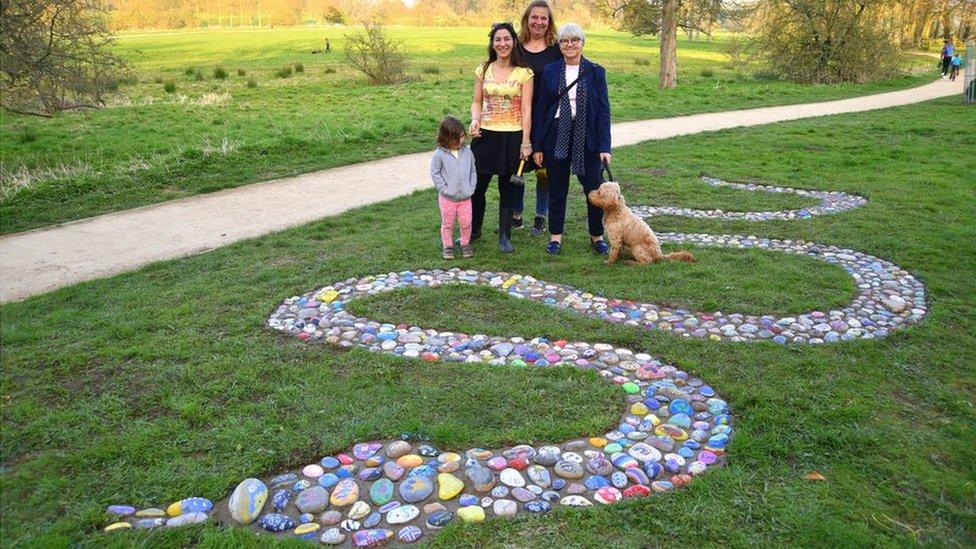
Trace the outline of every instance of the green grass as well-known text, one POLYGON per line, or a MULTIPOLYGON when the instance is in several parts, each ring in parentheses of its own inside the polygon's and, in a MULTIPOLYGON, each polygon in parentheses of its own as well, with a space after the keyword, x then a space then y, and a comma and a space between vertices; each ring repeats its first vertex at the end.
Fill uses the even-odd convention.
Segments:
MULTIPOLYGON (((346 277, 411 269, 457 266, 518 272, 615 296, 669 301, 690 307, 790 311, 845 302, 851 281, 833 266, 783 254, 700 249, 701 263, 609 268, 587 251, 581 194, 574 188, 563 255, 545 256, 542 241, 518 232, 515 255, 503 255, 486 241, 471 261, 440 260, 435 195, 429 190, 213 251, 74 286, 0 308, 0 414, 3 431, 0 482, 0 537, 4 546, 116 545, 254 547, 274 543, 272 537, 209 525, 148 533, 102 534, 108 504, 163 505, 191 494, 220 500, 241 479, 311 462, 357 441, 419 430, 443 448, 553 442, 604 432, 618 420, 622 401, 613 388, 589 372, 425 363, 295 342, 262 326, 280 300, 346 277)), ((614 156, 621 174, 640 172, 649 162, 668 173, 633 187, 629 198, 649 200, 670 192, 678 203, 718 192, 695 182, 701 172, 730 179, 857 192, 871 199, 861 210, 799 222, 744 223, 662 218, 652 221, 658 231, 729 232, 818 241, 861 250, 895 262, 924 280, 932 307, 924 323, 880 340, 805 347, 713 343, 600 323, 477 288, 401 292, 360 301, 352 306, 381 318, 492 334, 549 335, 594 342, 609 341, 654 353, 702 377, 730 400, 737 423, 728 464, 674 493, 587 511, 561 509, 552 516, 449 527, 433 540, 443 546, 492 544, 632 547, 667 539, 704 546, 804 545, 809 546, 976 545, 976 415, 975 408, 976 307, 970 274, 976 267, 973 160, 960 152, 976 147, 976 137, 956 130, 974 121, 974 111, 948 99, 901 108, 685 137, 624 148, 614 156), (801 480, 814 469, 829 478, 824 484, 801 480)), ((775 197, 728 194, 728 209, 775 197)))
MULTIPOLYGON (((466 116, 470 103, 473 69, 486 53, 485 28, 394 28, 390 32, 403 43, 411 62, 409 83, 386 87, 367 86, 341 54, 347 28, 315 28, 137 33, 122 34, 115 49, 132 63, 137 82, 123 84, 103 110, 69 112, 48 120, 3 113, 0 125, 4 143, 0 184, 0 235, 100 214, 305 172, 433 148, 437 124, 444 114, 466 116), (327 36, 332 40, 334 52, 313 54, 327 36), (214 153, 209 144, 225 142, 233 146, 214 153), (171 94, 153 80, 173 81, 171 94), (246 72, 246 77, 220 68, 232 66, 246 72), (28 141, 9 137, 27 134, 36 137, 28 141)), ((589 34, 585 55, 607 66, 614 119, 620 121, 837 98, 912 86, 932 78, 929 59, 906 56, 906 68, 928 71, 870 85, 811 86, 759 79, 730 69, 722 49, 729 36, 679 44, 679 89, 666 91, 657 90, 657 40, 597 29, 589 34)))

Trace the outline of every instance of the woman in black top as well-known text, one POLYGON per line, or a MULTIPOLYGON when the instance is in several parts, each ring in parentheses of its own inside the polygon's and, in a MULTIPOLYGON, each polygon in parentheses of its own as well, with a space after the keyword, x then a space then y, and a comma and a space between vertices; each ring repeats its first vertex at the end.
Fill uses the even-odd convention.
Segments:
MULTIPOLYGON (((523 12, 520 23, 519 40, 524 58, 532 69, 534 74, 534 89, 538 89, 545 65, 563 58, 555 39, 557 29, 555 24, 552 10, 546 0, 533 0, 523 12)), ((543 166, 536 170, 536 203, 535 218, 532 231, 532 236, 540 236, 545 233, 546 217, 548 213, 548 203, 549 195, 547 174, 543 166)), ((524 186, 516 188, 513 227, 523 226, 522 216, 524 209, 524 186)), ((533 108, 536 103, 533 98, 533 108)))

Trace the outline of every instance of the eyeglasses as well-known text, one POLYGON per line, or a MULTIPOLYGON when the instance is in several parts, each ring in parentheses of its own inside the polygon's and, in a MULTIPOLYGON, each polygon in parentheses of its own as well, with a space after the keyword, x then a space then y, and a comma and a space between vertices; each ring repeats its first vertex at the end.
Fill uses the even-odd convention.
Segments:
POLYGON ((562 46, 575 45, 579 45, 584 41, 578 37, 573 37, 571 38, 567 38, 559 40, 559 44, 562 46))

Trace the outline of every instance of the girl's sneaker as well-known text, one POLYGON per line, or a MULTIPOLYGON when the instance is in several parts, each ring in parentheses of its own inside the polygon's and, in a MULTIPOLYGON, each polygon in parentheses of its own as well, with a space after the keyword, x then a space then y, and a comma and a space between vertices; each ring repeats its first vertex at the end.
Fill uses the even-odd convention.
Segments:
POLYGON ((461 254, 463 258, 468 258, 473 257, 474 253, 473 247, 471 245, 461 246, 461 254))
POLYGON ((453 247, 445 247, 442 251, 442 258, 447 260, 451 260, 455 259, 455 252, 453 247))

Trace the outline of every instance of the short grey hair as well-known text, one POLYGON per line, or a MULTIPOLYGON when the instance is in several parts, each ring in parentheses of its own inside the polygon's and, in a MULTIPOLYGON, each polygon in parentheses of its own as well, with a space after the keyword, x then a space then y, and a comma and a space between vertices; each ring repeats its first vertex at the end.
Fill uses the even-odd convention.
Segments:
POLYGON ((585 43, 585 34, 582 28, 577 23, 565 23, 559 30, 556 36, 557 43, 565 38, 578 38, 585 43))

